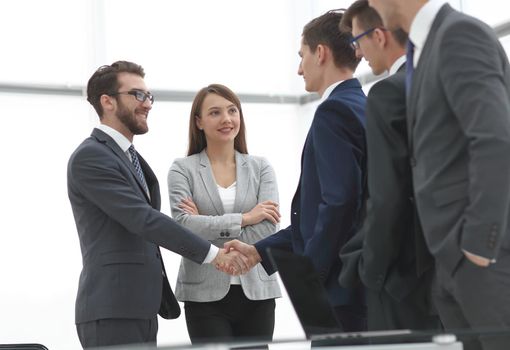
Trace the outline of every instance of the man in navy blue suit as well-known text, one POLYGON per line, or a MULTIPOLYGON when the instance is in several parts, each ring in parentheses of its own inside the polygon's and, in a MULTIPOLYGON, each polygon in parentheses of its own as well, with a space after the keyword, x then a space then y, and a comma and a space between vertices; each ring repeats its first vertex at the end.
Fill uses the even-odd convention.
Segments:
POLYGON ((251 246, 234 240, 225 244, 226 249, 235 248, 252 259, 253 264, 260 262, 269 274, 275 272, 266 253, 268 247, 281 249, 308 256, 311 260, 325 287, 338 319, 345 331, 361 331, 366 329, 366 310, 363 291, 354 289, 345 289, 338 284, 338 277, 343 265, 339 257, 339 250, 353 235, 360 226, 366 173, 365 126, 364 110, 366 98, 357 79, 352 78, 359 61, 350 43, 351 35, 338 29, 343 13, 330 11, 308 23, 304 28, 299 54, 302 58, 297 72, 304 78, 306 91, 320 94, 321 100, 316 111, 303 149, 300 180, 291 205, 291 225, 251 246))

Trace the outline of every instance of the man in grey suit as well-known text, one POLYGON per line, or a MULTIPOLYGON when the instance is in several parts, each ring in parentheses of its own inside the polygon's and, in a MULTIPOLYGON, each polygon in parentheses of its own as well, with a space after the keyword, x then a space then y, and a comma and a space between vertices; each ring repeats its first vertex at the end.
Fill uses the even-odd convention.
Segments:
POLYGON ((79 282, 75 313, 78 336, 83 348, 134 343, 156 343, 158 311, 163 318, 177 318, 181 310, 168 283, 159 247, 164 247, 199 264, 210 263, 236 274, 248 271, 247 260, 237 252, 227 253, 193 234, 159 211, 161 202, 158 181, 147 163, 134 149, 132 143, 134 135, 146 133, 148 129, 147 120, 154 98, 145 85, 143 67, 130 62, 119 61, 107 66, 102 66, 90 78, 87 88, 87 98, 97 112, 101 123, 70 157, 68 168, 68 192, 80 240, 83 264, 79 282))
MULTIPOLYGON (((378 13, 369 5, 368 0, 357 0, 347 9, 340 25, 353 34, 352 42, 358 57, 366 58, 375 76, 388 71, 389 76, 372 85, 367 98, 366 112, 368 188, 369 192, 366 217, 362 229, 356 234, 357 246, 353 252, 351 241, 343 248, 341 258, 346 266, 359 263, 359 275, 367 290, 368 330, 415 329, 438 329, 440 324, 431 302, 430 290, 433 273, 433 262, 424 241, 415 213, 413 197, 411 168, 408 159, 405 81, 405 48, 408 35, 400 29, 393 31, 386 30, 378 13)), ((340 276, 340 284, 348 283, 347 274, 350 268, 344 268, 340 276)))
MULTIPOLYGON (((508 59, 493 30, 482 22, 454 10, 442 1, 410 0, 369 0, 371 5, 378 11, 388 29, 402 28, 409 33, 410 43, 407 71, 409 144, 415 196, 419 216, 427 243, 436 263, 436 278, 434 297, 442 321, 447 329, 467 328, 476 330, 510 327, 510 238, 508 221, 510 202, 510 76, 508 59)), ((510 342, 509 332, 502 336, 491 336, 482 332, 480 337, 465 342, 465 349, 507 349, 510 342)))

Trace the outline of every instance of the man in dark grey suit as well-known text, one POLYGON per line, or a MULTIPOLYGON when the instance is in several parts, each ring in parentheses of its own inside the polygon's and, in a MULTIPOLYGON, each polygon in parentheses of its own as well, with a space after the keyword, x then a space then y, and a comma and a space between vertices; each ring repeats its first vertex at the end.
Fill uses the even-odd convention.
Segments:
MULTIPOLYGON (((493 30, 484 23, 456 11, 442 1, 410 0, 368 0, 380 14, 386 27, 391 30, 400 27, 409 33, 410 42, 408 74, 408 89, 408 118, 410 153, 416 203, 427 244, 436 261, 436 281, 434 297, 441 319, 447 329, 467 328, 475 329, 510 327, 510 238, 508 221, 510 202, 510 76, 508 59, 493 30)), ((510 342, 509 333, 498 337, 481 334, 480 338, 465 342, 465 349, 507 349, 510 342)))
MULTIPOLYGON (((342 251, 342 258, 345 264, 359 264, 359 275, 367 290, 368 330, 415 329, 439 329, 440 322, 431 304, 431 282, 433 274, 433 262, 416 219, 413 197, 411 168, 408 159, 405 82, 405 49, 407 34, 400 29, 394 32, 386 30, 378 13, 369 6, 368 0, 357 0, 346 10, 340 26, 353 34, 352 42, 358 57, 366 58, 375 76, 388 71, 389 77, 379 81, 372 86, 367 98, 366 114, 367 120, 367 160, 369 197, 364 225, 355 238, 358 242, 357 250, 352 251, 352 241, 342 251), (362 238, 363 244, 358 244, 362 238)), ((346 274, 348 267, 342 271, 340 282, 349 284, 346 274)))
POLYGON ((145 84, 143 67, 130 62, 118 61, 109 66, 102 66, 90 78, 87 88, 88 100, 98 113, 101 123, 70 157, 68 168, 68 192, 80 240, 83 268, 80 276, 75 314, 78 334, 83 348, 134 343, 156 343, 158 311, 163 318, 177 318, 181 311, 168 282, 159 247, 164 247, 199 264, 210 263, 236 274, 246 272, 248 268, 246 259, 236 251, 228 253, 193 234, 159 211, 161 202, 157 178, 143 158, 134 149, 132 143, 134 135, 148 132, 147 117, 154 99, 145 84))

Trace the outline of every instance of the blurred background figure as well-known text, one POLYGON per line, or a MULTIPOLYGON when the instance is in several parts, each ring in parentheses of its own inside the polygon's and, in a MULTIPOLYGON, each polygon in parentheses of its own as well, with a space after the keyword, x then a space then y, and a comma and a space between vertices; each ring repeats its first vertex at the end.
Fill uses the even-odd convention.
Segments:
MULTIPOLYGON (((367 214, 362 228, 355 239, 359 242, 354 252, 351 241, 341 253, 344 264, 360 264, 358 271, 363 283, 367 288, 368 330, 414 329, 440 329, 440 322, 431 301, 431 283, 433 275, 433 261, 425 242, 415 211, 413 196, 411 167, 409 161, 406 109, 405 78, 405 50, 407 35, 403 30, 390 31, 385 28, 379 15, 369 4, 367 0, 357 0, 347 10, 340 25, 353 34, 352 42, 358 57, 364 57, 376 76, 386 72, 390 75, 372 86, 367 97, 366 113, 368 188, 367 214)), ((346 275, 342 273, 340 282, 350 284, 346 275)))

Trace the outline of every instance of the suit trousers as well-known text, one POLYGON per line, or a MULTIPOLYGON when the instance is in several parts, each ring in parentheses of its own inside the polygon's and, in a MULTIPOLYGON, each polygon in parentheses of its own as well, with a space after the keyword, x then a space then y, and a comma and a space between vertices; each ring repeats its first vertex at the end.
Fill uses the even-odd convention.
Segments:
POLYGON ((156 315, 151 319, 102 319, 76 324, 77 331, 81 344, 84 349, 89 348, 119 345, 134 344, 151 344, 156 345, 157 341, 158 321, 156 315))
POLYGON ((241 285, 231 285, 229 291, 225 297, 219 301, 207 302, 196 302, 186 301, 184 306, 187 326, 190 339, 193 344, 211 341, 217 342, 222 341, 242 340, 242 338, 256 340, 271 341, 273 336, 275 317, 275 299, 257 300, 249 300, 244 294, 241 285))
POLYGON ((480 332, 479 336, 459 336, 463 341, 465 350, 505 350, 509 348, 510 339, 510 302, 510 252, 502 248, 496 262, 487 268, 479 267, 463 257, 451 275, 440 264, 436 264, 436 278, 433 290, 433 295, 441 319, 446 329, 480 332), (507 328, 505 335, 488 332, 484 335, 484 331, 499 330, 507 328))
POLYGON ((367 330, 367 310, 366 305, 359 303, 352 303, 354 304, 342 305, 333 307, 335 316, 337 320, 341 325, 344 332, 361 332, 367 330))
POLYGON ((375 291, 367 288, 366 294, 367 298, 368 314, 368 331, 404 329, 417 330, 441 330, 442 326, 438 315, 432 300, 432 280, 435 272, 432 269, 421 277, 420 282, 411 292, 399 301, 384 289, 380 291, 375 291))

